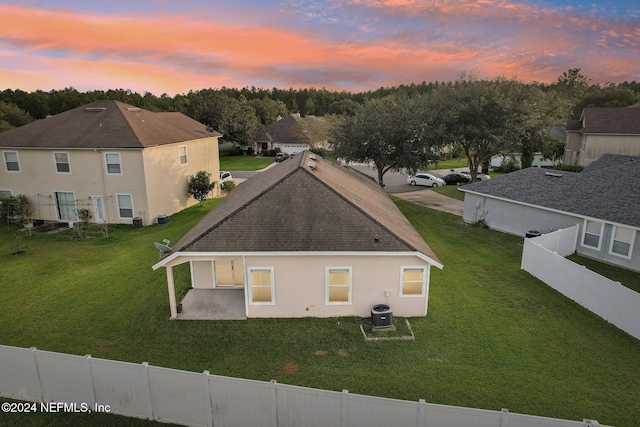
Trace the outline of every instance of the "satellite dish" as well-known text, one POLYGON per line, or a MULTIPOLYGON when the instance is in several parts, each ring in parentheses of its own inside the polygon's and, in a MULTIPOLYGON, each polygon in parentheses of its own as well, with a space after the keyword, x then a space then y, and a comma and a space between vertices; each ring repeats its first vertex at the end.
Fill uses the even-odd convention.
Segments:
POLYGON ((173 249, 168 246, 167 245, 156 242, 154 242, 154 247, 159 250, 160 253, 163 254, 167 254, 173 252, 173 249))

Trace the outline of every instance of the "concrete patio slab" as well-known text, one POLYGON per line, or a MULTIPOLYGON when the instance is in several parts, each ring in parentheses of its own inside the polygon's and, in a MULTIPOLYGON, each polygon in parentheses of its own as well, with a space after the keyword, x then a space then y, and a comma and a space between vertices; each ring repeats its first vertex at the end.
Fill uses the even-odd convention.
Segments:
POLYGON ((238 289, 233 289, 217 288, 215 289, 190 289, 181 302, 182 306, 182 311, 177 314, 177 319, 184 320, 246 320, 244 288, 238 289))

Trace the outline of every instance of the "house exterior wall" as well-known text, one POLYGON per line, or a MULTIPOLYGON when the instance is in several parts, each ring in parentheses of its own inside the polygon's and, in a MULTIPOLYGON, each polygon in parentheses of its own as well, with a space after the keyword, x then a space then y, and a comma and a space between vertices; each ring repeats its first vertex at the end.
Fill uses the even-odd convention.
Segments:
MULTIPOLYGON (((145 224, 153 223, 158 215, 171 214, 197 203, 195 199, 187 194, 189 177, 201 170, 211 173, 211 180, 219 183, 219 163, 217 138, 207 138, 198 140, 146 148, 142 153, 144 169, 144 179, 148 201, 148 210, 145 216, 145 224), (180 164, 180 147, 186 147, 187 159, 187 164, 180 164)), ((217 184, 212 191, 212 196, 218 196, 221 188, 217 184)))
POLYGON ((567 131, 566 140, 564 159, 564 164, 577 164, 580 150, 581 142, 581 134, 576 131, 567 131))
POLYGON ((582 142, 578 159, 578 164, 586 166, 598 159, 604 154, 612 154, 636 156, 640 156, 640 135, 623 135, 601 134, 582 134, 582 142))
MULTIPOLYGON (((246 256, 245 275, 249 278, 249 270, 253 267, 273 268, 275 305, 248 305, 248 317, 297 317, 370 316, 370 305, 384 303, 389 304, 394 314, 402 316, 425 316, 428 296, 429 276, 429 264, 416 256, 343 256, 339 255, 325 256, 312 255, 308 256, 246 256), (344 305, 332 305, 326 303, 326 271, 327 267, 349 267, 351 271, 351 303, 344 305), (426 268, 426 295, 415 297, 400 297, 401 273, 401 266, 420 266, 426 268)), ((251 285, 248 278, 245 290, 251 285)))
POLYGON ((611 243, 613 236, 614 224, 603 222, 604 226, 602 231, 600 248, 596 249, 583 245, 583 231, 585 224, 585 218, 565 213, 551 211, 534 207, 491 198, 467 192, 465 196, 465 204, 463 218, 465 222, 475 223, 481 219, 492 229, 501 231, 520 236, 525 236, 527 231, 534 230, 545 233, 578 225, 580 229, 576 250, 576 253, 640 272, 640 232, 636 232, 630 259, 611 253, 611 243))
POLYGON ((95 196, 102 196, 104 200, 104 209, 107 222, 116 223, 131 223, 131 218, 119 218, 116 194, 130 194, 133 201, 134 217, 140 211, 148 211, 143 172, 141 150, 105 150, 111 153, 119 153, 122 173, 118 175, 106 174, 105 151, 89 149, 82 150, 60 149, 19 149, 15 150, 3 149, 3 151, 18 151, 20 172, 7 172, 3 165, 0 169, 0 188, 11 190, 12 195, 25 194, 29 199, 33 212, 34 219, 56 221, 60 219, 56 211, 54 192, 72 192, 76 201, 76 209, 88 208, 94 220, 96 216, 93 200, 95 196), (54 152, 63 152, 68 154, 70 173, 60 173, 56 171, 54 152))

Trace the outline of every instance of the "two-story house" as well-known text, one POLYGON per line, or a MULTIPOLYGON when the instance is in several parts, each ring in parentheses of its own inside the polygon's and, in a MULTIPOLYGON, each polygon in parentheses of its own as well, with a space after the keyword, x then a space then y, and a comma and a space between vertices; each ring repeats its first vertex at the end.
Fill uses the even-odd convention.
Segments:
MULTIPOLYGON (((89 209, 92 222, 130 223, 138 217, 144 225, 151 224, 160 216, 169 215, 197 202, 187 194, 188 178, 200 170, 207 170, 215 181, 219 174, 218 133, 206 130, 206 126, 178 112, 152 112, 116 101, 103 100, 61 113, 0 134, 0 196, 24 194, 29 199, 34 219, 49 221, 73 222, 78 220, 77 209, 89 209)), ((213 193, 220 192, 217 185, 213 193)))

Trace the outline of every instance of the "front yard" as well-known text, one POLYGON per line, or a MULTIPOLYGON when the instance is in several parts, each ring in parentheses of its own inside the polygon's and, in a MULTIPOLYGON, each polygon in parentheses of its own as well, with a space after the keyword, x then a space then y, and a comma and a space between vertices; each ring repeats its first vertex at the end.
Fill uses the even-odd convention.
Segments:
MULTIPOLYGON (((463 224, 459 217, 394 199, 446 267, 432 272, 428 317, 409 319, 416 340, 365 342, 357 318, 323 319, 251 319, 244 321, 170 321, 165 272, 150 270, 159 255, 151 243, 168 239, 175 242, 218 201, 207 201, 205 208, 193 207, 171 217, 170 224, 137 229, 113 225, 109 241, 97 237, 78 241, 62 233, 23 237, 24 254, 12 255, 8 244, 0 243, 0 281, 4 306, 0 318, 0 343, 140 363, 187 370, 291 384, 418 401, 499 410, 577 420, 592 418, 619 427, 636 425, 640 417, 640 342, 558 294, 519 268, 522 246, 521 238, 463 224)), ((0 242, 14 241, 15 229, 1 225, 0 242)), ((184 284, 188 270, 176 272, 184 284)))

